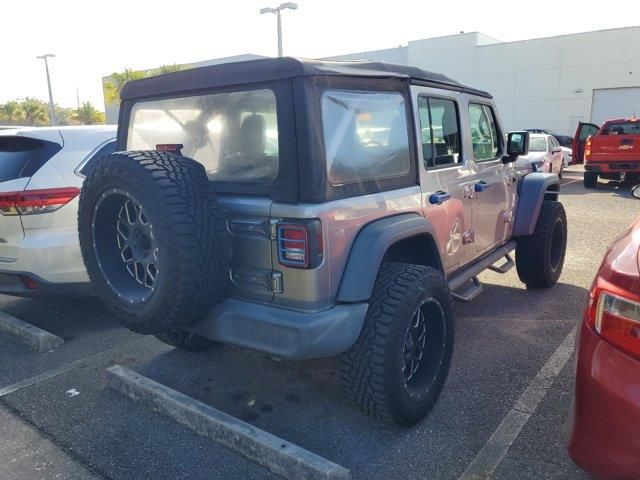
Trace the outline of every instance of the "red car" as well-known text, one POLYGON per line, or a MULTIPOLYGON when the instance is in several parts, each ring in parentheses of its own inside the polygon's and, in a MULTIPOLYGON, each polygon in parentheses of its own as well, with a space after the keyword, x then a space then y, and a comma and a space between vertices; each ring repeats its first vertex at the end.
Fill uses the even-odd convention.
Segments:
MULTIPOLYGON (((592 285, 588 305, 578 333, 575 397, 571 421, 571 432, 568 449, 571 457, 578 465, 596 477, 604 479, 640 479, 640 234, 640 218, 623 232, 609 249, 592 285)), ((635 197, 640 198, 640 187, 636 187, 632 192, 635 197)))

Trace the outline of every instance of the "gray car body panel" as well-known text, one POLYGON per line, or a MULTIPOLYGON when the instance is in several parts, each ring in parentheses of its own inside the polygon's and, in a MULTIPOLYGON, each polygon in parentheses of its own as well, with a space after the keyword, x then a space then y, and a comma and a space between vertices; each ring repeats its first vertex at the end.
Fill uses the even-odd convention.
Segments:
MULTIPOLYGON (((543 173, 535 172, 527 175, 521 178, 519 188, 519 200, 514 223, 513 236, 515 237, 531 235, 533 233, 543 201, 550 186, 557 185, 559 188, 560 182, 559 177, 555 174, 543 173)), ((555 191, 553 195, 558 195, 555 191)))
MULTIPOLYGON (((432 239, 436 236, 433 226, 422 216, 415 214, 404 214, 382 219, 365 226, 355 239, 342 279, 337 298, 339 302, 356 302, 365 301, 370 298, 379 267, 387 250, 394 244, 402 240, 418 236, 427 236, 432 239)), ((434 240, 433 247, 437 255, 436 243, 434 240)), ((437 268, 442 270, 441 263, 437 268)))

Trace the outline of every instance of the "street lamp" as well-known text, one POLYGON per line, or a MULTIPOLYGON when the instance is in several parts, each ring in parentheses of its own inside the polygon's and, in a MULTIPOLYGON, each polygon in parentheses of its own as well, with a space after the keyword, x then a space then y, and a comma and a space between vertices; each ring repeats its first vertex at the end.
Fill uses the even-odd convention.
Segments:
POLYGON ((54 106, 50 76, 47 59, 55 57, 55 54, 43 54, 45 55, 35 57, 38 59, 43 59, 45 64, 49 97, 50 121, 50 126, 55 126, 55 110, 54 106))
POLYGON ((260 9, 260 14, 271 13, 275 13, 277 16, 277 24, 278 46, 278 56, 283 57, 282 39, 281 14, 282 10, 287 9, 296 10, 299 6, 295 3, 291 2, 287 2, 282 4, 275 8, 268 7, 260 9))

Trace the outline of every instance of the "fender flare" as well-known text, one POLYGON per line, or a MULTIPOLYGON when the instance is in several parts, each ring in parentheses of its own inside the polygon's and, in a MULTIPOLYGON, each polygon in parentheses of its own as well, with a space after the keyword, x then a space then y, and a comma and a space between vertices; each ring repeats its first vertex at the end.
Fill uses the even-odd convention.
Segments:
POLYGON ((535 228, 540 210, 547 191, 552 185, 557 185, 557 189, 553 191, 554 197, 557 198, 560 186, 560 180, 557 174, 535 172, 524 176, 520 182, 518 190, 519 196, 513 231, 513 237, 526 236, 531 235, 535 228))
POLYGON ((389 217, 369 223, 360 230, 352 245, 342 277, 336 300, 340 302, 359 302, 368 300, 372 293, 374 284, 382 261, 389 247, 402 240, 418 236, 426 236, 432 240, 436 255, 435 256, 440 263, 437 267, 442 271, 442 265, 437 247, 435 230, 428 220, 416 213, 412 213, 389 217))

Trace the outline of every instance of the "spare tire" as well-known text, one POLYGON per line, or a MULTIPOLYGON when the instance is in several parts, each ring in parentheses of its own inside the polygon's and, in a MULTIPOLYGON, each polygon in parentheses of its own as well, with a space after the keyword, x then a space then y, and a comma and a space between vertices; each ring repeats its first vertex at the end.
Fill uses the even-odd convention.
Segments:
POLYGON ((80 246, 86 268, 96 293, 124 326, 139 333, 155 334, 195 324, 211 308, 222 299, 226 288, 231 251, 223 212, 211 191, 204 167, 196 161, 177 154, 153 151, 116 152, 93 161, 81 190, 78 217, 80 246))

